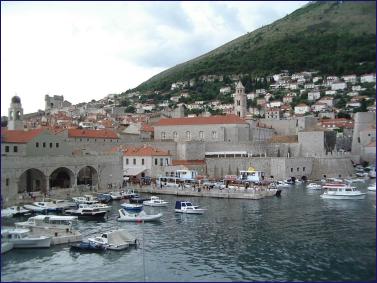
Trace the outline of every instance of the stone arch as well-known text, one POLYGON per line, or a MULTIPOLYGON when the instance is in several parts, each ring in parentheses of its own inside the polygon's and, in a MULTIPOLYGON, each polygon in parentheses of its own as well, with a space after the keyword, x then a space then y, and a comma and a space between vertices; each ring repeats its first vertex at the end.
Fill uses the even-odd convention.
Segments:
POLYGON ((86 166, 82 168, 81 168, 78 173, 77 176, 77 185, 83 185, 96 186, 98 183, 98 175, 97 171, 94 167, 90 166, 86 166))
POLYGON ((38 169, 32 168, 30 168, 23 172, 20 176, 18 180, 18 193, 40 191, 45 192, 47 191, 46 184, 46 177, 44 173, 38 169))
POLYGON ((73 186, 74 182, 74 173, 69 169, 65 167, 60 167, 56 169, 55 169, 50 176, 49 180, 50 188, 70 188, 73 186))

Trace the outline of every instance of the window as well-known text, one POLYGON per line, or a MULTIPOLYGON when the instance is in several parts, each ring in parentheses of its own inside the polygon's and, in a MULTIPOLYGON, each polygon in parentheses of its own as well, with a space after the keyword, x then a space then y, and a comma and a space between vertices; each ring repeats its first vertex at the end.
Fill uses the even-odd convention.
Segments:
POLYGON ((82 142, 82 139, 80 137, 80 142, 82 142))
POLYGON ((297 167, 297 172, 299 172, 299 167, 297 167))
POLYGON ((142 160, 142 165, 144 165, 144 157, 142 160))
POLYGON ((129 163, 129 161, 127 157, 126 159, 126 165, 130 164, 129 163))
POLYGON ((358 142, 359 144, 360 142, 360 137, 357 138, 358 142))
POLYGON ((291 168, 291 172, 293 172, 293 168, 291 168))
POLYGON ((96 142, 97 140, 98 139, 93 140, 96 142))
POLYGON ((204 138, 204 133, 205 132, 201 131, 199 133, 199 138, 202 139, 204 138))
POLYGON ((18 152, 18 147, 16 146, 14 146, 13 149, 14 152, 18 152))
POLYGON ((306 168, 304 167, 303 167, 303 171, 304 173, 306 168))
POLYGON ((133 165, 136 165, 136 159, 134 157, 133 161, 133 165))
POLYGON ((161 138, 162 140, 166 139, 166 133, 165 132, 161 132, 161 138))
POLYGON ((237 100, 237 106, 240 106, 240 100, 237 100))
POLYGON ((178 138, 178 133, 174 131, 173 134, 173 138, 176 139, 178 138))
POLYGON ((5 152, 9 152, 9 146, 5 146, 5 152))
POLYGON ((6 186, 9 186, 10 180, 9 178, 6 178, 6 186))
POLYGON ((56 143, 56 148, 59 148, 59 143, 56 143))
POLYGON ((217 139, 217 132, 216 131, 212 131, 212 137, 213 139, 217 139))
POLYGON ((159 159, 155 158, 155 165, 158 165, 158 160, 159 159))
POLYGON ((53 147, 53 143, 51 143, 49 145, 51 149, 53 147))
POLYGON ((186 137, 187 141, 190 141, 191 139, 191 135, 190 131, 186 131, 186 137))
POLYGON ((44 148, 46 147, 46 143, 44 141, 42 145, 43 145, 43 149, 44 148))
POLYGON ((87 138, 87 142, 89 142, 89 138, 87 138))
POLYGON ((36 147, 39 148, 39 142, 36 142, 36 147))
POLYGON ((160 166, 163 166, 163 158, 160 158, 160 166))
POLYGON ((165 165, 169 165, 169 161, 167 157, 165 160, 165 165))

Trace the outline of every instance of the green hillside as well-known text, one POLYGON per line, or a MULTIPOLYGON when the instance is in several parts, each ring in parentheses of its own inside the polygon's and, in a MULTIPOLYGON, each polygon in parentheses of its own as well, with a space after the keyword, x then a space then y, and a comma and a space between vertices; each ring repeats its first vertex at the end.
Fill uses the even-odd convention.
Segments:
POLYGON ((375 71, 376 10, 376 2, 317 2, 308 4, 285 17, 273 23, 238 38, 208 53, 160 73, 138 86, 135 90, 145 91, 150 90, 168 90, 172 82, 196 78, 201 75, 216 74, 249 74, 253 76, 261 76, 279 72, 283 69, 287 69, 291 72, 307 70, 316 70, 324 74, 334 74, 338 75, 354 73, 359 74, 375 71))

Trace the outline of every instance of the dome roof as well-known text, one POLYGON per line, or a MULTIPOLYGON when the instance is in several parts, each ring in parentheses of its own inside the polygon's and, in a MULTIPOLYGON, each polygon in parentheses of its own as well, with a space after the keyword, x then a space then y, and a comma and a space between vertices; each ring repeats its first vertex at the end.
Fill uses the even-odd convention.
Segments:
POLYGON ((14 96, 11 100, 12 103, 21 103, 21 101, 19 97, 18 96, 14 96))

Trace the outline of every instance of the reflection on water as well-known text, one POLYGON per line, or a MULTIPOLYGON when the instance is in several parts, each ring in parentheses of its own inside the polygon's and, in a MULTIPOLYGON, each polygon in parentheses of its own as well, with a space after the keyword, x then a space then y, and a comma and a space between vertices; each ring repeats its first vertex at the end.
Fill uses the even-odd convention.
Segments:
POLYGON ((103 253, 84 253, 70 252, 68 244, 41 250, 14 250, 2 256, 2 273, 1 280, 8 281, 54 281, 144 281, 195 281, 363 281, 375 279, 375 267, 376 213, 374 208, 375 196, 368 193, 365 200, 324 200, 320 198, 321 191, 311 191, 300 185, 284 190, 281 198, 270 198, 259 200, 235 200, 191 197, 186 199, 209 210, 202 215, 190 215, 174 213, 175 196, 163 196, 172 205, 167 208, 145 208, 147 213, 164 212, 160 223, 139 224, 116 221, 120 202, 114 202, 112 213, 108 220, 103 222, 79 221, 78 226, 85 238, 108 230, 124 228, 146 245, 124 251, 107 251, 103 253))

